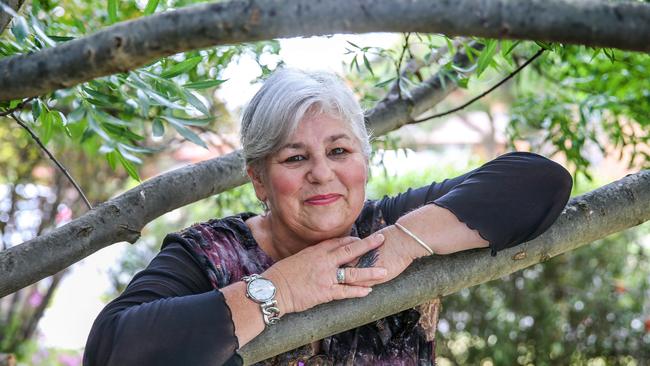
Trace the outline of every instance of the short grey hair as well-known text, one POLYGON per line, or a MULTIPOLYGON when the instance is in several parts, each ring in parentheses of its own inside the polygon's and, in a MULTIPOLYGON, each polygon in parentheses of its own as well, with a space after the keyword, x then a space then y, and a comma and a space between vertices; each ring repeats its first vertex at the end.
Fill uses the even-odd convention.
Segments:
POLYGON ((368 132, 366 130, 363 111, 352 92, 337 75, 327 72, 317 71, 317 72, 283 68, 276 71, 269 77, 244 110, 241 126, 241 141, 246 163, 258 172, 262 173, 261 168, 266 158, 280 149, 287 141, 302 119, 308 115, 322 113, 340 118, 349 124, 353 133, 360 143, 363 155, 368 159, 371 151, 368 132))

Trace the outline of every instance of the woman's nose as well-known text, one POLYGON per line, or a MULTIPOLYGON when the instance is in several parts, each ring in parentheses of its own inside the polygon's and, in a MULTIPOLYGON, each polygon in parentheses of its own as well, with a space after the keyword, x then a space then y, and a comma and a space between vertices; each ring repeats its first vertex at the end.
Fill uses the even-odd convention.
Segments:
POLYGON ((308 180, 312 183, 322 183, 330 181, 335 175, 334 171, 330 165, 330 161, 325 157, 313 157, 312 160, 312 164, 309 171, 307 176, 308 180))

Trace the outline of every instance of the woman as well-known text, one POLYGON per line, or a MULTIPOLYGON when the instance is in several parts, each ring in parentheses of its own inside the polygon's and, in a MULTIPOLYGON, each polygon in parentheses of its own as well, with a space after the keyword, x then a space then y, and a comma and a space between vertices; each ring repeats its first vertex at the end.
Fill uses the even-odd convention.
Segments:
MULTIPOLYGON (((559 215, 568 199, 572 184, 570 175, 560 165, 532 153, 508 153, 462 176, 375 201, 366 201, 365 196, 370 148, 361 109, 347 86, 330 74, 282 70, 270 77, 245 110, 242 122, 242 143, 249 174, 256 194, 265 207, 264 215, 246 213, 202 223, 166 237, 161 251, 145 270, 137 274, 122 295, 109 304, 96 320, 89 337, 84 360, 85 365, 196 365, 241 364, 236 351, 287 313, 302 311, 332 300, 366 296, 374 285, 397 277, 414 259, 434 253, 442 255, 472 248, 490 247, 493 256, 500 250, 533 239, 547 229, 559 215)), ((269 359, 262 364, 431 364, 434 354, 418 310, 412 309, 269 359)))

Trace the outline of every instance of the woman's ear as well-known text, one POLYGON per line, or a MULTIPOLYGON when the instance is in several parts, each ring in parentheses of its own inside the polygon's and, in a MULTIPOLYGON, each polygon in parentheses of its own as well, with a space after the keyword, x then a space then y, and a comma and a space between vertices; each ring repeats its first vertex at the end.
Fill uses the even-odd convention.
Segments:
POLYGON ((246 169, 248 175, 253 185, 255 192, 256 196, 260 201, 265 202, 268 197, 261 175, 254 169, 249 165, 246 169))

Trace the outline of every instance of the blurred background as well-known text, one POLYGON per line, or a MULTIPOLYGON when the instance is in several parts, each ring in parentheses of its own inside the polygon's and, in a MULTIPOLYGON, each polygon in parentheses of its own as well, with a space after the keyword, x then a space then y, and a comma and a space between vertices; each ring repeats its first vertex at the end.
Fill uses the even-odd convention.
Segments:
MULTIPOLYGON (((218 47, 175 55, 130 72, 102 78, 32 100, 14 114, 31 127, 58 160, 64 164, 93 205, 103 202, 151 177, 190 164, 238 150, 239 113, 267 75, 280 66, 334 71, 344 78, 367 110, 383 100, 390 91, 406 97, 412 88, 435 76, 450 94, 426 116, 459 106, 507 77, 542 48, 544 53, 503 85, 458 112, 401 128, 384 136, 375 136, 368 198, 376 198, 459 175, 503 153, 514 150, 535 151, 557 161, 572 171, 576 196, 650 166, 649 130, 650 94, 650 57, 645 54, 544 43, 451 38, 425 34, 368 34, 288 39, 218 47), (452 56, 462 52, 469 55, 469 64, 455 64, 452 56)), ((438 327, 437 350, 439 365, 647 365, 650 360, 650 224, 646 223, 521 271, 444 298, 438 327)), ((119 243, 105 248, 54 276, 0 299, 0 354, 13 354, 20 365, 80 365, 84 343, 93 321, 103 306, 122 291, 132 276, 145 267, 158 250, 164 235, 195 223, 244 211, 262 211, 249 184, 170 212, 147 225, 136 244, 119 243)), ((0 116, 0 250, 5 250, 64 224, 88 211, 78 193, 14 118, 0 116)), ((33 51, 86 35, 116 22, 189 5, 195 1, 156 1, 34 0, 23 5, 18 16, 0 36, 0 58, 33 51)), ((0 106, 0 111, 21 106, 16 101, 0 106)))

